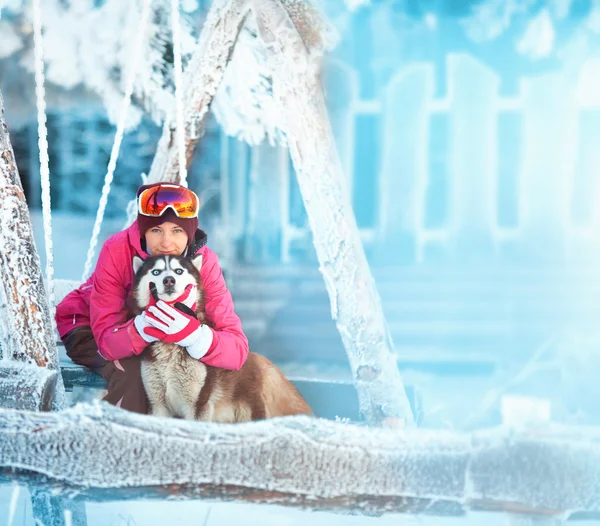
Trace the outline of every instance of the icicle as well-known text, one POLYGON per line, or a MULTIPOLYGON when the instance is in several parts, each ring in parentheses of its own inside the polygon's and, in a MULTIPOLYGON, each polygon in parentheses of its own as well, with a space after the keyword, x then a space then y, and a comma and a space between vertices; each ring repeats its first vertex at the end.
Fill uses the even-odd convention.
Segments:
POLYGON ((50 320, 54 320, 55 311, 54 302, 55 297, 54 286, 53 250, 51 216, 50 178, 46 118, 46 109, 44 79, 43 44, 40 0, 34 0, 33 5, 34 45, 35 73, 37 117, 38 123, 38 137, 42 198, 43 220, 46 258, 46 274, 50 320))
POLYGON ((125 128, 127 112, 130 105, 132 92, 141 55, 147 24, 149 18, 150 0, 144 0, 143 12, 137 33, 138 37, 136 44, 131 70, 121 108, 120 116, 108 166, 98 210, 88 251, 85 265, 81 281, 85 281, 90 274, 93 259, 107 202, 119 152, 125 128))
POLYGON ((179 0, 171 0, 172 16, 172 27, 173 37, 174 59, 175 96, 176 102, 176 130, 178 150, 179 168, 179 184, 187 187, 187 168, 185 138, 185 131, 183 113, 182 82, 181 38, 179 16, 179 0))

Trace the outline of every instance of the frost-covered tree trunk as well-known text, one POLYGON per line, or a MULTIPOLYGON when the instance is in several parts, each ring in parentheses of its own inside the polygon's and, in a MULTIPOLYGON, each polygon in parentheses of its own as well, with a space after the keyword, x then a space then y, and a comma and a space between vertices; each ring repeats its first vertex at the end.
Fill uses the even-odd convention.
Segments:
POLYGON ((314 239, 317 254, 330 299, 332 316, 340 333, 348 355, 359 397, 361 412, 370 425, 413 425, 414 420, 397 366, 392 343, 384 317, 379 296, 365 256, 343 175, 330 124, 319 79, 319 53, 311 51, 310 27, 304 27, 301 35, 287 9, 296 3, 287 1, 285 6, 280 0, 253 0, 253 9, 272 71, 274 95, 283 114, 286 135, 314 239))
POLYGON ((42 410, 51 408, 53 402, 62 401, 62 390, 56 345, 49 313, 47 298, 43 283, 40 261, 34 242, 33 233, 28 210, 4 116, 4 103, 0 92, 0 204, 1 232, 0 265, 3 303, 0 307, 0 316, 2 320, 2 357, 5 362, 0 368, 0 406, 42 410))
POLYGON ((49 316, 48 305, 43 283, 40 261, 34 242, 33 233, 28 210, 5 120, 3 99, 0 93, 0 207, 2 231, 2 245, 0 251, 0 262, 6 303, 3 307, 1 316, 9 321, 7 325, 11 332, 7 337, 8 352, 3 353, 4 358, 15 359, 34 362, 40 366, 59 367, 55 341, 49 316))
MULTIPOLYGON (((186 141, 186 159, 189 164, 200 137, 190 137, 190 129, 193 121, 198 131, 202 133, 210 105, 214 97, 234 48, 237 38, 249 9, 249 0, 216 0, 211 7, 201 33, 198 45, 186 69, 183 79, 183 100, 186 141)), ((150 183, 163 180, 178 181, 179 175, 179 166, 174 124, 175 124, 174 111, 172 118, 165 121, 162 134, 148 178, 150 183)))

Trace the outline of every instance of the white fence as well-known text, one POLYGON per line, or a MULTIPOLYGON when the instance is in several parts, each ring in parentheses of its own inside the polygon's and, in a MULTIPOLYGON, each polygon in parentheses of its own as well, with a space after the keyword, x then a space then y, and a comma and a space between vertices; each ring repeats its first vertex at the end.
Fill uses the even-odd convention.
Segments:
MULTIPOLYGON (((435 69, 431 63, 410 64, 395 74, 379 101, 363 101, 358 99, 358 81, 355 72, 341 63, 329 64, 324 85, 340 155, 353 192, 357 215, 365 243, 389 256, 410 257, 422 262, 434 253, 452 259, 519 257, 550 259, 597 257, 600 252, 600 124, 600 60, 588 60, 577 74, 555 73, 521 79, 518 95, 511 97, 501 96, 499 75, 467 53, 447 56, 446 95, 441 99, 434 96, 435 69)), ((298 207, 298 195, 287 150, 263 145, 249 150, 237 141, 223 138, 224 209, 233 236, 250 240, 248 250, 257 260, 276 254, 284 261, 291 260, 294 244, 310 244, 310 233, 298 207)))

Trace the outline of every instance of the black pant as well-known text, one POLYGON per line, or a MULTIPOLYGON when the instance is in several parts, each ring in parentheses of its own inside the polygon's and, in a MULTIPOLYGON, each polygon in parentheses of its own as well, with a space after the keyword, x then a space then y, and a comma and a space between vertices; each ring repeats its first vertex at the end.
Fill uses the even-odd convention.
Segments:
POLYGON ((108 381, 107 393, 102 399, 116 406, 131 411, 144 414, 149 414, 149 404, 142 382, 140 366, 141 360, 139 355, 128 358, 112 361, 107 361, 99 354, 97 345, 89 326, 81 326, 70 331, 63 339, 67 354, 74 363, 84 366, 98 373, 108 381))

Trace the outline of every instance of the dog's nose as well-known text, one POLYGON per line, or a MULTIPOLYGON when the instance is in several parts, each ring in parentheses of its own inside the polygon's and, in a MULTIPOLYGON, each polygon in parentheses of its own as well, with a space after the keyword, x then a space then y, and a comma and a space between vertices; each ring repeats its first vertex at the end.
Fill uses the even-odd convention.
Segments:
POLYGON ((175 285, 175 278, 171 276, 167 276, 163 279, 163 283, 165 287, 174 287, 175 285))

